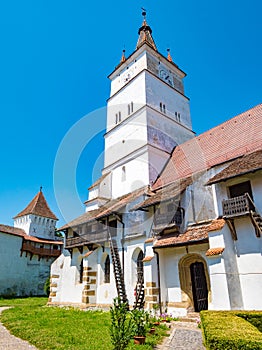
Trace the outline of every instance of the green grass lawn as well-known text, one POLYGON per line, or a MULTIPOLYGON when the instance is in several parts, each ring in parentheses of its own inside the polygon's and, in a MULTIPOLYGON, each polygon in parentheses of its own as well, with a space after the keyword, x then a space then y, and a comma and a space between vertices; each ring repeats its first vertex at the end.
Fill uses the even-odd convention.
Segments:
MULTIPOLYGON (((93 311, 82 311, 70 308, 46 307, 47 298, 27 298, 23 299, 0 299, 0 306, 12 306, 12 308, 3 312, 1 316, 1 322, 17 337, 27 340, 34 345, 40 350, 101 350, 109 350, 113 349, 110 340, 109 326, 111 322, 109 312, 93 311)), ((167 332, 164 326, 157 328, 157 335, 147 335, 146 345, 141 346, 133 345, 131 340, 129 349, 151 350, 156 343, 160 342, 162 337, 166 335, 167 332)))

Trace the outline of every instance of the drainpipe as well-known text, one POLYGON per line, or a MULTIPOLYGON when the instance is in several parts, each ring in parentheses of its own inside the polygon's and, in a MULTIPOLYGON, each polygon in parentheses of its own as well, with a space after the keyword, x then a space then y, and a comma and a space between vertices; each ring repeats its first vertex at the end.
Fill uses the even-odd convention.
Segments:
POLYGON ((153 248, 154 253, 156 254, 157 260, 157 270, 158 282, 159 296, 158 294, 159 300, 160 314, 162 314, 162 309, 161 294, 161 290, 160 275, 159 257, 159 253, 153 248))

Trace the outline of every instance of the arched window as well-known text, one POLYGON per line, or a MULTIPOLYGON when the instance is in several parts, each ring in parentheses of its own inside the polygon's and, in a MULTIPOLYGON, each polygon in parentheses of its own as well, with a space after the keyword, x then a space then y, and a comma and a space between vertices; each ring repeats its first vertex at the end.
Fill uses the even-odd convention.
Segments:
POLYGON ((162 102, 160 102, 160 110, 162 113, 162 102))
POLYGON ((105 260, 104 271, 104 283, 110 283, 110 259, 108 255, 107 256, 105 260))
POLYGON ((143 250, 141 250, 138 256, 137 261, 137 279, 140 283, 143 279, 143 261, 144 255, 142 251, 143 250))

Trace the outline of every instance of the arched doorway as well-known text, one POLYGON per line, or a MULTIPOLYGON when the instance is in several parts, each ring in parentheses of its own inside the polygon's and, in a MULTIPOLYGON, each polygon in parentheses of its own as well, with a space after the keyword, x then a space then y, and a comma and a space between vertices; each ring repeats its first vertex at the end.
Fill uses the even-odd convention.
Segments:
POLYGON ((134 308, 143 308, 144 306, 144 274, 143 261, 144 255, 142 251, 143 250, 140 250, 137 256, 136 261, 136 284, 134 292, 135 298, 134 308))
POLYGON ((199 312, 199 311, 208 309, 208 301, 210 298, 210 284, 207 266, 206 262, 202 256, 198 254, 188 254, 179 260, 179 270, 180 284, 183 304, 186 306, 189 311, 194 311, 199 312))
POLYGON ((195 262, 190 265, 191 280, 193 297, 195 311, 199 312, 202 310, 207 310, 208 308, 208 292, 205 274, 204 266, 203 262, 195 262))

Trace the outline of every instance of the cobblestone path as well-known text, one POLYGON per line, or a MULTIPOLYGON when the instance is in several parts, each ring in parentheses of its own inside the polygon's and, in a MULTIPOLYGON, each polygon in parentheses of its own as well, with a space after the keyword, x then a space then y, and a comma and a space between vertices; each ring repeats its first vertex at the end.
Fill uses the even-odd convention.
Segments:
MULTIPOLYGON (((0 350, 38 350, 33 346, 29 344, 29 343, 14 336, 10 334, 10 333, 0 322, 0 350)), ((9 308, 7 307, 0 307, 0 313, 4 310, 9 308)))
POLYGON ((198 328, 196 323, 192 322, 175 322, 172 327, 172 332, 169 338, 165 342, 162 346, 158 347, 159 350, 204 350, 206 349, 203 344, 202 339, 202 334, 200 329, 198 328))

